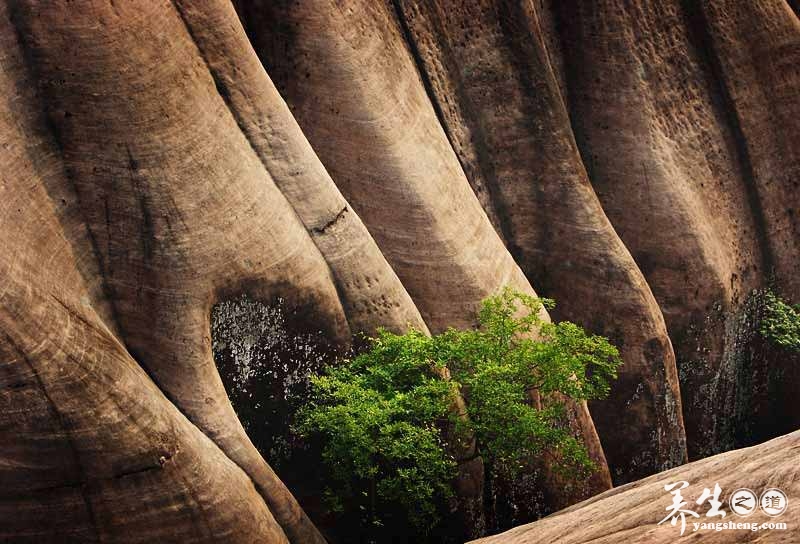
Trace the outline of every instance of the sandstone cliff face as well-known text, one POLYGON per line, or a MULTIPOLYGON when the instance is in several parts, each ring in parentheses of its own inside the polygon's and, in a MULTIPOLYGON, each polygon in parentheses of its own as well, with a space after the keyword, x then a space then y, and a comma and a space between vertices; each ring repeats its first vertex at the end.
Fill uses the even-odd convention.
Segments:
MULTIPOLYGON (((789 296, 797 297, 795 279, 773 256, 774 244, 796 244, 798 226, 787 223, 797 205, 796 192, 785 196, 786 211, 766 201, 791 186, 778 171, 767 172, 756 164, 754 154, 773 155, 779 142, 763 146, 755 141, 764 137, 784 138, 794 121, 761 127, 761 133, 744 128, 761 118, 760 108, 780 110, 782 81, 797 75, 780 66, 787 54, 772 50, 770 68, 746 84, 748 91, 770 88, 747 108, 741 108, 738 87, 727 72, 765 64, 754 57, 737 59, 722 51, 731 39, 748 55, 772 42, 777 50, 797 41, 798 22, 783 2, 761 2, 773 11, 774 19, 761 18, 758 29, 785 25, 793 30, 760 39, 744 28, 733 30, 734 21, 754 21, 748 2, 734 7, 712 2, 675 2, 648 5, 601 2, 590 7, 579 2, 560 3, 555 15, 561 39, 566 90, 574 131, 592 182, 605 211, 641 269, 658 300, 675 347, 680 372, 690 456, 696 457, 731 447, 735 441, 715 420, 715 414, 732 408, 723 401, 725 385, 712 386, 739 355, 732 322, 741 311, 749 292, 772 278, 789 296), (760 45, 744 46, 752 40, 760 45)), ((793 159, 789 152, 783 167, 791 171, 793 159)), ((790 249, 781 255, 798 254, 790 249)))
POLYGON ((623 243, 618 238, 591 187, 571 131, 568 114, 543 39, 543 30, 534 6, 513 2, 466 2, 457 10, 444 4, 401 2, 400 17, 410 31, 411 48, 415 48, 450 140, 475 191, 517 261, 542 294, 558 300, 557 316, 575 321, 604 334, 624 347, 625 363, 611 399, 593 406, 593 415, 613 474, 619 482, 685 462, 685 441, 674 357, 661 314, 647 285, 623 243), (613 323, 604 318, 609 314, 627 313, 629 320, 613 323))
MULTIPOLYGON (((609 400, 572 407, 572 422, 601 468, 595 478, 568 489, 552 475, 541 480, 549 512, 620 484, 700 457, 794 429, 800 420, 791 363, 774 356, 753 334, 753 290, 770 284, 792 301, 800 300, 798 230, 800 27, 796 7, 781 0, 586 2, 442 0, 251 2, 7 0, 0 9, 0 306, 0 541, 322 542, 324 538, 245 433, 228 399, 212 355, 211 308, 244 296, 268 304, 280 298, 328 341, 346 347, 355 333, 412 326, 424 331, 470 326, 479 301, 506 285, 558 299, 555 315, 610 337, 621 349, 626 364, 609 400)), ((463 468, 464 493, 480 498, 480 466, 463 468)), ((787 452, 794 437, 772 444, 787 452)))

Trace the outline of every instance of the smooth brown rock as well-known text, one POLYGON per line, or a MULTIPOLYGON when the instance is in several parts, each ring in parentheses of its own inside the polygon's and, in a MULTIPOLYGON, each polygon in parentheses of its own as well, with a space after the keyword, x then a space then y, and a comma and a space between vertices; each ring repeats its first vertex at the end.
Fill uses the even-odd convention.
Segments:
MULTIPOLYGON (((432 332, 473 325, 480 301, 507 285, 534 294, 533 288, 496 233, 469 184, 427 94, 393 7, 383 3, 353 2, 344 7, 321 1, 264 5, 240 4, 240 11, 257 51, 332 178, 367 226, 414 301, 432 332), (290 77, 296 71, 306 76, 301 78, 290 77)), ((573 421, 601 470, 593 478, 571 488, 553 480, 546 493, 549 506, 558 508, 611 485, 604 455, 586 405, 572 405, 573 421)))
MULTIPOLYGON (((255 153, 217 86, 208 66, 186 24, 192 17, 167 4, 148 3, 137 8, 87 4, 81 7, 17 6, 12 20, 47 102, 48 124, 67 169, 63 183, 73 185, 78 196, 77 208, 90 229, 80 249, 98 254, 99 262, 89 263, 102 269, 115 327, 119 327, 125 346, 150 373, 170 398, 250 475, 294 541, 311 542, 317 534, 285 488, 249 442, 229 404, 211 358, 207 319, 214 299, 243 291, 267 298, 280 295, 312 308, 320 325, 334 338, 348 343, 350 332, 334 283, 338 283, 354 326, 369 332, 379 325, 400 329, 409 325, 425 329, 419 314, 356 216, 324 230, 328 209, 344 204, 277 94, 262 96, 255 105, 278 118, 269 125, 275 149, 255 153), (288 184, 317 183, 295 198, 296 211, 273 183, 270 171, 288 184), (166 52, 168 62, 154 63, 166 52), (361 281, 375 283, 354 289, 361 281)), ((216 50, 224 51, 228 41, 244 36, 231 6, 208 4, 203 15, 217 18, 216 50)), ((243 55, 227 59, 237 65, 252 66, 243 55)), ((262 69, 260 84, 268 89, 272 86, 262 69)))
MULTIPOLYGON (((646 475, 684 460, 683 416, 691 459, 769 438, 799 425, 797 362, 757 334, 762 299, 752 293, 769 286, 798 303, 800 132, 800 21, 795 0, 480 1, 427 0, 258 2, 192 1, 0 0, 0 457, 0 540, 18 542, 323 542, 321 534, 246 435, 231 406, 212 357, 209 319, 213 305, 246 296, 266 306, 279 299, 331 343, 346 346, 357 332, 472 326, 479 301, 506 285, 559 300, 554 317, 578 322, 620 344, 626 364, 609 400, 591 406, 617 482, 646 475)), ((646 522, 655 492, 636 483, 535 525, 536 535, 604 541, 666 539, 646 522), (591 529, 583 516, 613 516, 591 529), (622 521, 619 499, 635 513, 622 521)), ((734 466, 753 471, 752 486, 770 481, 798 492, 789 464, 797 434, 752 449, 726 454, 669 473, 733 485, 734 466)), ((603 448, 587 406, 577 404, 569 417, 602 470, 588 482, 563 481, 544 467, 544 485, 525 490, 544 495, 547 509, 561 508, 610 486, 603 448)), ((461 495, 482 498, 482 466, 462 464, 461 495)))
POLYGON ((800 432, 795 432, 757 446, 724 453, 684 465, 611 490, 534 523, 516 528, 508 532, 475 541, 482 544, 521 544, 546 542, 556 544, 615 544, 622 542, 658 544, 683 540, 706 543, 739 543, 752 542, 791 543, 800 540, 800 529, 796 522, 796 503, 791 500, 800 494, 800 480, 797 475, 795 450, 800 447, 800 432), (788 496, 787 511, 777 517, 771 517, 759 510, 744 519, 732 512, 728 500, 731 493, 742 487, 751 489, 758 495, 770 488, 777 487, 788 496), (688 509, 693 510, 702 517, 686 516, 686 534, 680 538, 680 519, 675 527, 667 520, 663 525, 657 525, 668 513, 673 498, 663 486, 684 480, 691 485, 682 491, 688 509), (756 531, 749 529, 693 531, 692 522, 707 523, 749 523, 784 522, 787 526, 786 530, 768 529, 756 531), (715 483, 721 487, 720 501, 726 517, 705 517, 709 503, 698 506, 694 503, 706 487, 713 491, 715 483))
POLYGON ((249 477, 167 399, 120 342, 107 303, 103 301, 101 278, 86 228, 59 151, 46 124, 41 105, 4 5, 0 7, 0 84, 3 98, 0 103, 0 230, 3 234, 3 250, 0 256, 0 472, 0 540, 7 542, 230 542, 287 542, 286 537, 249 477))
POLYGON ((621 2, 611 0, 592 3, 573 1, 553 3, 572 127, 593 187, 610 221, 640 267, 663 313, 677 358, 690 459, 735 447, 738 440, 734 429, 716 414, 738 411, 730 401, 740 372, 744 372, 741 325, 752 316, 745 315, 751 290, 764 286, 774 276, 792 297, 792 277, 774 257, 776 243, 782 246, 781 257, 796 263, 796 226, 790 226, 797 193, 790 179, 795 168, 793 151, 783 154, 783 172, 774 170, 775 154, 797 134, 796 116, 790 120, 791 101, 785 98, 796 70, 785 70, 773 63, 759 62, 760 72, 733 79, 724 73, 743 64, 736 57, 756 50, 743 44, 759 31, 765 36, 758 47, 775 47, 773 58, 784 58, 782 46, 790 57, 798 49, 785 46, 800 38, 800 28, 785 3, 767 1, 758 14, 749 2, 705 2, 621 2), (740 41, 729 51, 722 51, 712 13, 719 13, 726 26, 753 25, 751 31, 726 29, 726 39, 740 41), (767 128, 764 111, 783 111, 767 128), (736 85, 759 91, 738 97, 736 85), (779 197, 786 207, 764 196, 779 197), (749 99, 747 111, 737 106, 749 99), (758 164, 754 153, 765 158, 758 164))
POLYGON ((762 210, 757 216, 762 223, 758 235, 768 273, 785 296, 793 300, 800 298, 800 279, 797 274, 797 257, 800 253, 800 154, 793 140, 800 131, 800 104, 797 99, 797 89, 800 84, 800 19, 793 17, 788 3, 778 0, 760 2, 702 2, 697 14, 699 22, 706 25, 708 45, 720 84, 724 87, 731 123, 737 132, 741 152, 748 160, 747 182, 750 188, 751 205, 762 210))
POLYGON ((398 4, 431 94, 450 141, 477 195, 523 271, 542 295, 557 299, 556 317, 569 319, 609 337, 622 349, 624 363, 610 399, 592 404, 592 414, 615 480, 622 483, 685 462, 686 456, 680 396, 673 352, 658 306, 638 268, 607 219, 591 187, 573 137, 565 105, 546 49, 537 11, 516 1, 448 3, 400 0, 398 4))
POLYGON ((449 326, 474 325, 474 309, 481 300, 505 284, 531 291, 528 283, 488 221, 465 178, 422 85, 391 8, 380 3, 358 2, 343 8, 325 1, 245 8, 247 27, 266 67, 276 81, 306 135, 340 189, 362 219, 403 282, 432 330, 440 331, 449 326), (288 78, 289 68, 303 72, 304 78, 288 78))

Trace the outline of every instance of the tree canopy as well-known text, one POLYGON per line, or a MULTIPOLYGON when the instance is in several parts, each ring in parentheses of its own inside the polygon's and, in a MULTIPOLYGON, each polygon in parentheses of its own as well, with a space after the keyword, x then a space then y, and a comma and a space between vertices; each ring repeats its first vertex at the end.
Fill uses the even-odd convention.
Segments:
POLYGON ((621 363, 618 350, 603 337, 590 334, 571 322, 550 323, 542 318, 544 308, 553 308, 554 302, 507 289, 483 302, 474 330, 450 330, 430 337, 415 329, 399 335, 383 330, 369 340, 368 348, 357 356, 329 366, 323 373, 312 378, 313 401, 300 413, 300 433, 319 442, 330 485, 326 492, 329 508, 341 514, 356 512, 366 531, 380 531, 385 524, 406 523, 423 535, 435 526, 452 492, 451 483, 458 468, 452 454, 454 441, 475 439, 477 450, 490 469, 500 469, 512 474, 548 451, 557 467, 577 477, 594 469, 583 443, 563 421, 564 405, 559 398, 592 399, 605 397, 621 363), (466 417, 459 417, 454 408, 458 394, 466 399, 466 417), (536 402, 539 394, 548 401, 536 402))

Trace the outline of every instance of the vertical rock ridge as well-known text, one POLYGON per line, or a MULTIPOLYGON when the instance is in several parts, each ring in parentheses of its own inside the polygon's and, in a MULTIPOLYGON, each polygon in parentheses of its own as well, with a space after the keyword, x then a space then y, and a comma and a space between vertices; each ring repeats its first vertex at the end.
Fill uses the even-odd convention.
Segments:
POLYGON ((577 45, 564 51, 573 128, 593 185, 605 211, 644 274, 662 310, 678 360, 690 458, 728 448, 726 438, 715 435, 712 413, 729 410, 724 400, 711 392, 724 361, 738 348, 726 341, 725 321, 736 312, 749 291, 763 283, 762 254, 752 200, 743 181, 743 158, 727 118, 723 116, 710 69, 696 50, 696 38, 686 24, 684 6, 677 2, 647 2, 630 6, 606 0, 591 6, 568 2, 559 4, 559 26, 563 40, 577 45))
MULTIPOLYGON (((507 284, 528 293, 535 292, 497 234, 471 188, 428 95, 392 4, 361 2, 342 5, 320 1, 300 4, 284 3, 239 8, 251 39, 269 74, 289 75, 291 68, 305 77, 275 81, 326 169, 366 225, 434 333, 451 327, 472 327, 479 302, 507 284)), ((570 489, 553 479, 547 482, 552 509, 610 485, 604 454, 585 403, 572 406, 577 432, 581 432, 600 470, 594 478, 570 489)))
POLYGON ((443 119, 470 182, 490 217, 501 218, 495 224, 529 279, 546 295, 558 299, 557 315, 611 336, 621 346, 625 363, 611 400, 595 404, 593 413, 616 481, 625 481, 686 460, 679 392, 673 354, 660 312, 634 262, 608 222, 590 186, 574 142, 564 104, 544 43, 537 16, 532 7, 515 2, 465 3, 451 10, 443 3, 401 2, 410 13, 411 29, 439 100, 448 106, 443 119), (636 327, 622 328, 607 316, 635 312, 636 327), (630 439, 630 433, 641 433, 640 439, 630 439))

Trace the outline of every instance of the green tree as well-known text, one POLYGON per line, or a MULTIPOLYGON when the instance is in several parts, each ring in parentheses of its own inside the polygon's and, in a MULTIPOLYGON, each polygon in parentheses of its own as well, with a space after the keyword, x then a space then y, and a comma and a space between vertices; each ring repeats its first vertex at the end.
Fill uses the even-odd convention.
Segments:
POLYGON ((307 438, 319 441, 330 484, 326 494, 331 509, 340 512, 359 512, 359 521, 373 536, 388 524, 410 524, 422 536, 434 527, 452 491, 451 484, 457 468, 447 441, 473 438, 490 471, 498 468, 512 475, 545 452, 551 453, 553 467, 576 476, 594 469, 585 447, 563 422, 564 404, 556 400, 557 394, 579 400, 605 397, 621 362, 618 351, 605 338, 589 334, 571 322, 552 323, 542 320, 543 308, 552 308, 553 302, 506 289, 500 294, 483 301, 476 330, 450 330, 431 337, 413 329, 402 336, 381 330, 363 353, 329 368, 312 379, 313 399, 300 415, 300 430, 307 438), (466 398, 467 418, 458 418, 453 409, 458 393, 466 398), (535 391, 551 400, 545 403, 533 403, 535 391))
POLYGON ((431 339, 417 330, 401 336, 381 330, 372 340, 368 350, 354 358, 328 368, 325 374, 312 377, 313 400, 300 414, 300 433, 322 443, 322 457, 330 484, 326 492, 327 504, 332 511, 345 514, 356 512, 366 535, 379 533, 395 512, 401 512, 418 531, 424 534, 438 521, 438 507, 451 496, 450 482, 455 475, 456 463, 447 453, 440 428, 450 419, 450 404, 457 391, 457 385, 442 379, 430 363, 431 339))
POLYGON ((764 311, 760 327, 761 334, 767 339, 779 346, 795 352, 800 352, 800 305, 790 305, 772 291, 767 291, 764 296, 764 311))

